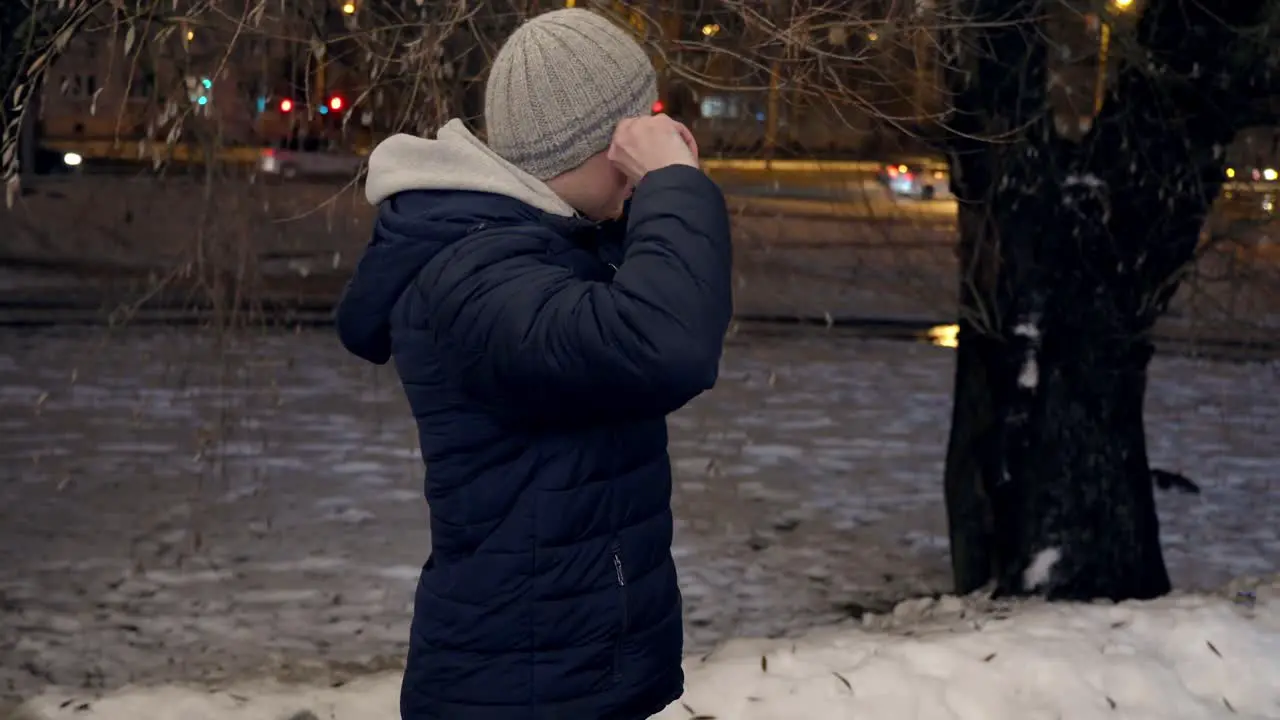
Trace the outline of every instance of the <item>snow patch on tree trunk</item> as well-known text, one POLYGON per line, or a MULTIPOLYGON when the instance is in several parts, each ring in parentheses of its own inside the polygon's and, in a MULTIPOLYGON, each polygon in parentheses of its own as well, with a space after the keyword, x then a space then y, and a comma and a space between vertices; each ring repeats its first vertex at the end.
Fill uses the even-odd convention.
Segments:
POLYGON ((1033 591, 1048 585, 1052 578, 1052 571, 1062 557, 1061 551, 1055 547, 1050 547, 1037 553, 1023 574, 1023 588, 1029 591, 1033 591))

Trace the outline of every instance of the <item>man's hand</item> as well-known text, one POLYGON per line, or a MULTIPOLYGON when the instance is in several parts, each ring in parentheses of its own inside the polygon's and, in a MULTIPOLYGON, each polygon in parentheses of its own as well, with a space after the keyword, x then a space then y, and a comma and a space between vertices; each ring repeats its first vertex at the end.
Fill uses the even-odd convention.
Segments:
POLYGON ((607 158, 634 183, 638 183, 641 178, 649 172, 673 165, 698 166, 697 145, 688 129, 664 114, 654 116, 624 119, 616 128, 607 158))

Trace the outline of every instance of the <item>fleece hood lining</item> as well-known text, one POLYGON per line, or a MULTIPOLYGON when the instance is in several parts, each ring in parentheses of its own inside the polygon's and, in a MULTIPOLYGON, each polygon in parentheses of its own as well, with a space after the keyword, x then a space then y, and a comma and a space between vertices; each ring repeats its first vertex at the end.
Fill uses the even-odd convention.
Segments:
POLYGON ((434 140, 406 134, 397 134, 380 143, 369 157, 365 197, 374 206, 395 194, 411 190, 450 190, 488 193, 510 197, 553 215, 572 217, 577 213, 542 181, 503 159, 472 134, 459 119, 453 119, 440 129, 434 140))

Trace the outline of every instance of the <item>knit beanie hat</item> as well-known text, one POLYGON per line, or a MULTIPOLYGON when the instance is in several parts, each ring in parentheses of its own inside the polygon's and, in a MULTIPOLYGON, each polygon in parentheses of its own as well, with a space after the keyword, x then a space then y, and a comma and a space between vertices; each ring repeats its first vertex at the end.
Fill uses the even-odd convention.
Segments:
POLYGON ((485 120, 488 144, 499 156, 542 181, 576 168, 592 156, 608 148, 617 124, 625 118, 649 115, 657 97, 656 73, 646 53, 627 32, 600 15, 583 9, 562 9, 539 15, 520 26, 503 45, 493 63, 485 89, 485 120))

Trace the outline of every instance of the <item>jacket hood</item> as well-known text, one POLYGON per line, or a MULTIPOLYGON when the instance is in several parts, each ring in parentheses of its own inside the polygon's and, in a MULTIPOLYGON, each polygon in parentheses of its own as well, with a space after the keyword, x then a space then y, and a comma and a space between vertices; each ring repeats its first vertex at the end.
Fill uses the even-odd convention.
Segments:
POLYGON ((381 365, 391 359, 391 314, 401 297, 420 272, 442 249, 491 223, 527 222, 561 224, 567 228, 588 223, 542 182, 502 159, 466 129, 460 120, 453 120, 440 129, 435 140, 400 134, 381 142, 369 157, 366 198, 379 207, 372 240, 360 260, 335 312, 339 339, 351 353, 381 365))
POLYGON ((503 159, 467 130, 461 120, 454 119, 441 128, 434 140, 403 134, 394 135, 378 145, 369 157, 366 190, 367 201, 376 205, 398 193, 409 190, 458 190, 494 194, 514 198, 542 211, 556 215, 572 216, 576 213, 544 183, 503 159))

